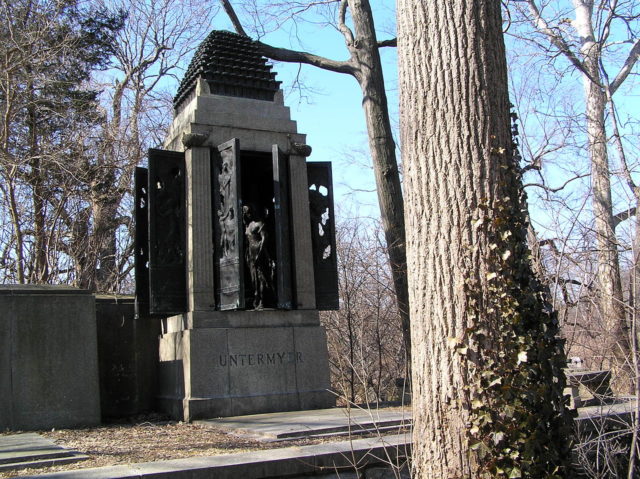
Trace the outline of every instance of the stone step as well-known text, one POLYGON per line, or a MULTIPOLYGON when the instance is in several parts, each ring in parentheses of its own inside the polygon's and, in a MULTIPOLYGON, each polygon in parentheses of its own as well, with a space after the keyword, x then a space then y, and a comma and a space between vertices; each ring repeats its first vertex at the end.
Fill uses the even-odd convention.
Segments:
POLYGON ((89 459, 89 456, 77 453, 66 457, 61 456, 49 458, 43 458, 28 460, 23 460, 19 462, 0 464, 0 472, 12 470, 18 470, 22 469, 43 467, 67 464, 89 459))
POLYGON ((390 431, 397 431, 411 426, 411 420, 393 420, 389 421, 381 421, 374 423, 345 425, 333 427, 322 428, 322 427, 314 429, 311 431, 295 431, 275 434, 276 439, 289 439, 305 437, 321 437, 339 435, 345 434, 362 435, 380 432, 388 433, 390 431))
POLYGON ((54 450, 50 452, 44 451, 22 452, 18 452, 14 455, 11 456, 7 455, 0 456, 0 468, 5 464, 25 462, 40 460, 63 458, 72 457, 77 452, 61 449, 60 451, 54 450))
MULTIPOLYGON (((396 425, 383 427, 371 428, 353 429, 350 431, 322 433, 318 434, 312 434, 302 437, 313 438, 323 438, 343 436, 353 436, 376 435, 381 436, 402 434, 404 432, 410 435, 410 429, 413 424, 409 421, 401 425, 396 425)), ((287 438, 289 441, 291 438, 287 438)))
POLYGON ((88 456, 69 449, 65 449, 58 445, 52 440, 35 433, 21 433, 0 436, 0 471, 33 467, 37 467, 56 464, 64 464, 84 460, 88 458, 88 456))
POLYGON ((356 407, 350 409, 342 408, 335 408, 304 411, 295 411, 199 420, 193 422, 205 426, 222 428, 240 435, 244 435, 263 440, 281 440, 306 437, 328 436, 333 435, 339 436, 352 432, 362 434, 374 433, 381 428, 401 430, 405 427, 411 425, 411 414, 408 410, 379 408, 370 410, 356 407))
POLYGON ((390 436, 330 442, 320 444, 211 456, 197 456, 181 459, 95 468, 27 476, 23 479, 177 479, 181 478, 198 479, 233 479, 298 478, 330 473, 346 478, 354 469, 354 463, 360 471, 389 464, 404 464, 411 451, 410 436, 404 434, 396 436, 390 436))

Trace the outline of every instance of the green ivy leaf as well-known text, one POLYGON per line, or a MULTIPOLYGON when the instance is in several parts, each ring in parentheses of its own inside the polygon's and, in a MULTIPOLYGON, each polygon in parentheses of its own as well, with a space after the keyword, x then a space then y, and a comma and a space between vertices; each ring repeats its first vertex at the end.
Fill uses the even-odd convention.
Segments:
POLYGON ((514 467, 510 472, 508 477, 510 478, 508 479, 518 479, 522 478, 522 474, 520 469, 518 467, 514 467))

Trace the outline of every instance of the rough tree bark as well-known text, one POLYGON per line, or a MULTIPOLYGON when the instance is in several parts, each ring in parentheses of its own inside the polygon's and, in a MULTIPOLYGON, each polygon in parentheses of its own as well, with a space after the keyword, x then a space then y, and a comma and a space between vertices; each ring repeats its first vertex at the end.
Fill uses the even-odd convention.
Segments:
MULTIPOLYGON (((326 70, 352 75, 358 82, 364 95, 362 103, 366 121, 372 162, 376 181, 377 192, 396 296, 403 326, 403 335, 408 356, 410 352, 408 293, 406 275, 406 264, 404 214, 404 207, 400 177, 395 151, 395 144, 390 122, 382 67, 379 52, 380 47, 396 45, 394 39, 378 43, 376 35, 372 11, 368 0, 341 0, 339 7, 339 29, 344 36, 346 45, 350 53, 350 59, 343 61, 337 61, 308 53, 270 46, 261 42, 256 42, 265 57, 280 61, 309 64, 326 70), (349 11, 355 31, 350 30, 346 23, 346 13, 349 11)), ((248 37, 228 0, 220 0, 238 33, 248 37)))
POLYGON ((411 315, 414 428, 413 459, 415 478, 506 477, 565 477, 570 463, 567 435, 572 427, 562 398, 565 358, 557 333, 557 319, 544 300, 544 290, 532 272, 526 242, 526 209, 519 170, 513 157, 506 66, 499 0, 453 0, 446 2, 397 1, 402 153, 405 170, 407 245, 411 315))

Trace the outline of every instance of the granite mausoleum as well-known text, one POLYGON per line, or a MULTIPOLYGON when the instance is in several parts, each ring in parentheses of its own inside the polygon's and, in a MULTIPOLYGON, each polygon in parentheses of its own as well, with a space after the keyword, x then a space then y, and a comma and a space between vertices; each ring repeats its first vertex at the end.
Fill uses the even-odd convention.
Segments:
POLYGON ((307 162, 311 148, 305 144, 305 135, 298 133, 271 68, 249 39, 232 33, 214 30, 198 49, 174 100, 175 117, 162 150, 150 150, 148 169, 138 169, 136 180, 136 295, 139 314, 162 318, 159 382, 160 408, 178 419, 191 420, 196 418, 330 407, 335 402, 329 390, 329 371, 325 333, 319 323, 318 310, 338 308, 337 272, 331 171, 329 162, 307 162))

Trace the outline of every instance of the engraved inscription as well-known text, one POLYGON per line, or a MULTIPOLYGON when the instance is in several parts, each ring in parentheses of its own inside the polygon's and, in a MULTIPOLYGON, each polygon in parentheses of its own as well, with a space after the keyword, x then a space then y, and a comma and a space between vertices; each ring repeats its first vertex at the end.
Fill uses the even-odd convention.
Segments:
POLYGON ((282 366, 304 362, 302 352, 288 352, 265 352, 255 353, 233 354, 219 354, 214 357, 214 367, 242 367, 265 366, 282 366))

